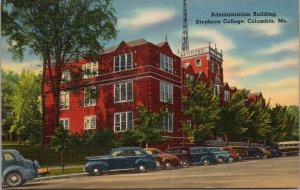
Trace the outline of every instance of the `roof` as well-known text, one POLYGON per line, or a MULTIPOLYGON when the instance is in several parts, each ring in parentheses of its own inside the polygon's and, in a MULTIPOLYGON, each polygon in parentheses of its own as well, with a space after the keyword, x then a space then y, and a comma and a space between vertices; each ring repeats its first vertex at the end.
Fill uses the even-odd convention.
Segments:
POLYGON ((248 97, 257 96, 262 96, 261 92, 257 92, 253 93, 248 93, 247 97, 248 95, 248 97))
MULTIPOLYGON (((137 39, 132 41, 125 42, 127 41, 123 41, 118 45, 116 45, 111 47, 105 48, 103 50, 103 54, 114 52, 119 46, 122 42, 126 43, 127 45, 132 47, 135 46, 141 45, 144 44, 149 43, 148 41, 143 38, 139 38, 141 39, 137 39)), ((157 44, 155 45, 160 47, 162 46, 166 43, 168 42, 165 41, 157 44)))

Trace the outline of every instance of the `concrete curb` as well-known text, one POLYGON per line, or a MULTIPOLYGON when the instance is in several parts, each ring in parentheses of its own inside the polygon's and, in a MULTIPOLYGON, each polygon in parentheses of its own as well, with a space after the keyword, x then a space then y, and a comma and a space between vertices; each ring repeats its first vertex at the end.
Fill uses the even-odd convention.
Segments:
POLYGON ((58 179, 70 178, 75 177, 86 176, 89 174, 87 172, 83 173, 69 174, 56 176, 42 177, 36 178, 32 180, 31 181, 31 182, 44 181, 58 179))

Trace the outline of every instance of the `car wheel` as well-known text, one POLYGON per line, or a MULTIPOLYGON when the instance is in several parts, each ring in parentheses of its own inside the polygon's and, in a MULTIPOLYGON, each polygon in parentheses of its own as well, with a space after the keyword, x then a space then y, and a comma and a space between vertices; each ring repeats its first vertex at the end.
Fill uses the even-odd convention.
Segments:
POLYGON ((223 164, 224 163, 224 159, 222 157, 218 157, 220 158, 217 158, 217 162, 220 164, 223 164))
POLYGON ((183 168, 187 168, 189 165, 189 161, 186 159, 182 159, 180 162, 180 163, 183 168))
POLYGON ((261 156, 260 155, 256 155, 256 159, 261 159, 261 156))
POLYGON ((234 160, 232 157, 229 157, 229 163, 232 163, 234 160))
POLYGON ((202 165, 206 165, 205 166, 210 164, 210 161, 206 158, 202 161, 202 165))
POLYGON ((136 171, 139 173, 143 173, 147 171, 147 168, 145 164, 138 164, 136 167, 136 171))
POLYGON ((163 168, 167 170, 169 170, 173 168, 172 163, 169 161, 165 161, 163 165, 163 168))
POLYGON ((6 184, 11 187, 16 187, 21 185, 25 182, 22 177, 21 174, 20 174, 17 172, 12 172, 10 173, 6 176, 5 181, 6 184))
POLYGON ((102 174, 102 169, 98 166, 94 166, 91 170, 90 175, 94 176, 98 176, 102 174))

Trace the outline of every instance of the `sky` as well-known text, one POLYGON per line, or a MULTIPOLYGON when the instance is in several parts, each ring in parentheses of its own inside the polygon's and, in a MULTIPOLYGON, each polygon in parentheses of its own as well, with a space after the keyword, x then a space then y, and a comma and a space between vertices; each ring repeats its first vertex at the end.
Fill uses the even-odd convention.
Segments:
MULTIPOLYGON (((190 50, 206 46, 210 41, 213 47, 215 43, 218 49, 223 51, 223 56, 224 82, 228 82, 230 86, 249 89, 253 92, 261 92, 267 101, 270 100, 272 105, 279 103, 283 105, 299 105, 299 37, 298 0, 209 0, 187 0, 188 25, 190 50), (250 13, 250 17, 211 17, 211 12, 250 13), (247 19, 273 19, 276 23, 247 23, 247 19), (220 20, 221 24, 196 24, 196 20, 201 20, 205 21, 208 20, 220 20), (235 24, 223 23, 223 19, 228 19, 245 20, 244 24, 235 24), (275 13, 276 17, 268 16, 253 16, 253 12, 275 13), (278 23, 279 18, 283 18, 288 23, 278 23)), ((122 41, 131 41, 139 38, 143 38, 155 44, 166 40, 166 38, 175 55, 181 47, 183 18, 183 0, 114 0, 113 4, 116 10, 118 35, 116 39, 106 43, 106 47, 119 44, 122 41)), ((39 58, 28 53, 22 62, 17 62, 13 60, 11 55, 7 52, 7 44, 4 43, 3 48, 4 55, 2 59, 2 69, 20 72, 24 69, 28 69, 37 71, 41 70, 39 58)))

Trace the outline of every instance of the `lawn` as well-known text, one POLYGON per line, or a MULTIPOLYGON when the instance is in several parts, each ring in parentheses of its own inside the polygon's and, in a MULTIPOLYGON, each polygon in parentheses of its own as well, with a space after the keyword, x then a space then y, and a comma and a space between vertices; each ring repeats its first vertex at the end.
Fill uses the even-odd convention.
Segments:
POLYGON ((64 173, 62 173, 62 169, 60 168, 49 168, 49 173, 45 175, 47 176, 45 177, 50 176, 55 176, 62 175, 71 174, 80 173, 84 173, 83 168, 83 166, 79 166, 81 167, 76 167, 66 168, 64 169, 64 173))

